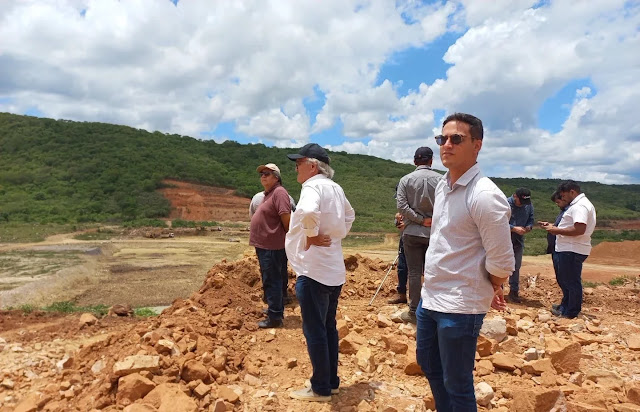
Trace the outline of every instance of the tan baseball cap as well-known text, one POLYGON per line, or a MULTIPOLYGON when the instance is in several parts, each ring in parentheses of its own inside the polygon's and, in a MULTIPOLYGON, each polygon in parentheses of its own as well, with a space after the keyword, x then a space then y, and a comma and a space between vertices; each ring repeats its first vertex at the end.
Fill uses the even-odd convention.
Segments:
POLYGON ((276 172, 279 174, 280 174, 280 170, 277 165, 276 165, 272 163, 268 163, 268 164, 258 166, 257 168, 257 172, 259 173, 266 169, 268 169, 276 172))

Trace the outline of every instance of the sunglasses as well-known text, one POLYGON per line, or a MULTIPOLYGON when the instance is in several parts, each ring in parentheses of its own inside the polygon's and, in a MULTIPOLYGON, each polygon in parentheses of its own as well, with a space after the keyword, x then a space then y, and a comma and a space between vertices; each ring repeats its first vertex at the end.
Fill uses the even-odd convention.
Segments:
POLYGON ((450 139, 452 144, 457 145, 461 143, 464 139, 464 136, 459 134, 453 134, 449 136, 441 135, 439 135, 435 137, 436 143, 440 146, 446 144, 447 140, 449 140, 450 139))
POLYGON ((269 176, 273 173, 272 172, 264 171, 262 172, 260 172, 260 176, 265 176, 263 177, 269 176))

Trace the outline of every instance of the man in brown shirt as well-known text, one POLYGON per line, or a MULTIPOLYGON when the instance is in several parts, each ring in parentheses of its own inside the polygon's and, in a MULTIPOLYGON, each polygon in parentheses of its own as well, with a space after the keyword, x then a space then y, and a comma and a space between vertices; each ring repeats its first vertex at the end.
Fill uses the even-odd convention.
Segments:
POLYGON ((268 307, 267 318, 258 323, 259 328, 272 328, 282 326, 284 307, 282 287, 283 281, 282 276, 283 268, 286 264, 286 255, 284 247, 285 237, 288 230, 291 212, 291 204, 289 194, 281 184, 281 177, 279 168, 273 162, 265 165, 261 165, 257 168, 264 191, 265 196, 262 202, 251 219, 249 244, 255 247, 260 267, 263 287, 268 307))

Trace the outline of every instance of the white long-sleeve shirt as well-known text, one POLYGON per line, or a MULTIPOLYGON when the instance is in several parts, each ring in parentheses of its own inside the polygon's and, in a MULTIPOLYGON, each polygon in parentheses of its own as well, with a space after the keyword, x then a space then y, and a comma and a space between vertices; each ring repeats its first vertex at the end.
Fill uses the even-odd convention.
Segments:
POLYGON ((421 293, 423 308, 444 313, 474 314, 487 313, 493 297, 493 289, 490 281, 489 274, 502 278, 507 277, 513 272, 515 264, 514 254, 511 241, 509 221, 511 210, 504 193, 488 178, 483 176, 477 163, 458 179, 451 188, 448 172, 437 186, 429 247, 425 259, 424 283, 421 293))
POLYGON ((328 286, 338 286, 344 284, 346 280, 346 272, 342 250, 341 241, 350 230, 355 217, 355 213, 345 195, 343 190, 339 185, 323 175, 319 174, 310 178, 303 183, 300 198, 295 211, 291 217, 290 227, 285 240, 285 249, 289 262, 297 276, 306 276, 328 286), (313 237, 320 234, 330 236, 332 244, 328 247, 312 246, 306 251, 306 237, 313 237))

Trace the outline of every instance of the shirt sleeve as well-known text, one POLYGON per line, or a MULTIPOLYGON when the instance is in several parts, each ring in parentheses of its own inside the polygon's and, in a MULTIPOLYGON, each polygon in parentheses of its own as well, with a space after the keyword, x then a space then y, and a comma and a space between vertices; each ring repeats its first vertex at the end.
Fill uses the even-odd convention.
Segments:
POLYGON ((578 204, 577 204, 572 207, 573 210, 570 211, 571 216, 573 219, 573 223, 580 223, 587 224, 589 216, 589 212, 588 212, 587 208, 582 205, 578 204))
POLYGON ((344 202, 345 200, 345 226, 346 230, 345 233, 348 233, 351 229, 353 223, 355 219, 355 212, 353 208, 348 200, 345 195, 344 202))
POLYGON ((534 224, 534 209, 533 204, 530 204, 528 210, 529 211, 527 220, 526 227, 532 228, 534 224))
POLYGON ((291 204, 288 193, 285 188, 279 187, 274 191, 273 196, 273 200, 275 207, 278 212, 278 215, 289 214, 291 213, 291 204))
POLYGON ((511 212, 509 204, 503 194, 495 193, 493 191, 486 190, 479 192, 471 206, 470 211, 472 218, 478 227, 481 238, 482 244, 486 254, 485 268, 490 274, 500 278, 507 277, 511 275, 515 267, 515 262, 513 248, 510 235, 510 230, 509 221, 511 212))
POLYGON ((409 206, 407 192, 407 182, 408 180, 405 175, 400 181, 398 185, 397 194, 397 209, 400 214, 406 219, 419 224, 423 224, 422 223, 425 218, 419 215, 409 206))
POLYGON ((296 207, 296 214, 300 214, 301 228, 307 237, 314 237, 319 234, 320 214, 320 194, 317 189, 310 186, 304 186, 302 189, 299 201, 296 207))

